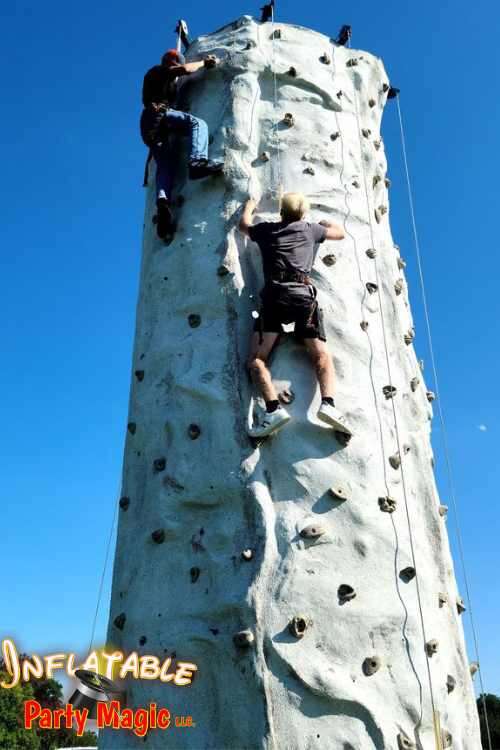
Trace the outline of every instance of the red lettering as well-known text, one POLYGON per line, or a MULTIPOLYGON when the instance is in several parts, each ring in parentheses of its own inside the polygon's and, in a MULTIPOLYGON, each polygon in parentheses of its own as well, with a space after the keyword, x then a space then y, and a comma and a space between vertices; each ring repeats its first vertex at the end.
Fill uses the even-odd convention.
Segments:
POLYGON ((102 702, 98 702, 97 707, 97 724, 98 728, 103 728, 111 725, 114 729, 119 729, 119 718, 118 713, 120 709, 120 701, 112 701, 108 704, 102 702))
POLYGON ((39 717, 41 712, 41 704, 34 700, 29 700, 24 702, 24 727, 31 730, 33 721, 39 717))
POLYGON ((167 729, 170 725, 170 714, 169 710, 165 708, 161 708, 157 715, 157 724, 160 729, 167 729))

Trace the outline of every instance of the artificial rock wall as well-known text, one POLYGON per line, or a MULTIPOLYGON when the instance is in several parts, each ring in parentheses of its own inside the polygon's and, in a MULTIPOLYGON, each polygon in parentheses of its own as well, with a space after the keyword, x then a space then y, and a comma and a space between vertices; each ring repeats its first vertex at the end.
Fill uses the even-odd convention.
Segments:
POLYGON ((145 742, 126 732, 103 733, 99 747, 112 750, 136 747, 225 750, 272 748, 278 750, 436 748, 428 673, 446 741, 458 750, 480 749, 477 719, 445 523, 434 481, 429 433, 432 410, 412 344, 413 332, 402 258, 390 234, 388 209, 389 184, 380 124, 389 82, 381 60, 367 53, 334 45, 328 37, 298 26, 262 24, 246 17, 194 43, 187 58, 213 53, 222 60, 218 68, 184 82, 183 106, 207 120, 212 136, 211 155, 226 159, 225 178, 187 183, 183 162, 178 175, 178 232, 169 247, 157 240, 152 222, 154 190, 148 190, 129 417, 108 641, 126 650, 193 661, 200 670, 191 688, 179 688, 159 682, 129 681, 128 705, 143 706, 155 701, 178 714, 192 714, 197 727, 150 733, 145 742), (261 200, 257 220, 276 218, 278 187, 304 191, 311 201, 311 219, 331 218, 345 224, 346 240, 321 245, 312 274, 325 315, 329 349, 338 375, 337 402, 353 426, 356 436, 345 446, 314 418, 320 398, 304 348, 286 335, 272 357, 272 372, 294 418, 277 436, 255 447, 245 431, 255 407, 244 364, 262 279, 258 249, 237 231, 240 206, 249 191, 261 200), (245 629, 255 638, 249 645, 237 645, 232 638, 245 629), (300 639, 288 629, 294 617, 305 633, 300 639), (424 642, 438 640, 437 652, 427 657, 424 642), (418 578, 400 574, 407 567, 417 567, 418 578), (417 582, 420 589, 425 637, 419 612, 417 582), (383 498, 397 501, 391 514, 383 498), (409 545, 412 527, 416 565, 409 545), (286 112, 293 115, 292 125, 282 121, 286 112))

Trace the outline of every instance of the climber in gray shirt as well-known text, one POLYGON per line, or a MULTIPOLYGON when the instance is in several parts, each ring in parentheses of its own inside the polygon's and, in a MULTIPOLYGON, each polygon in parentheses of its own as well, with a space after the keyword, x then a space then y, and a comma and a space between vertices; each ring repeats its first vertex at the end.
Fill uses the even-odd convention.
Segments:
POLYGON ((317 292, 309 277, 318 244, 326 240, 340 240, 344 238, 344 228, 333 222, 309 223, 303 219, 310 205, 301 193, 285 193, 281 201, 281 221, 252 224, 256 203, 253 199, 246 200, 239 226, 240 230, 259 246, 262 257, 265 284, 261 293, 262 305, 255 324, 248 366, 254 382, 259 388, 266 403, 266 414, 261 423, 250 430, 251 437, 264 437, 280 429, 290 420, 290 415, 280 404, 266 362, 285 324, 294 322, 296 336, 304 341, 315 368, 322 399, 317 417, 337 431, 352 435, 345 418, 334 404, 334 367, 327 348, 321 310, 316 299, 317 292))

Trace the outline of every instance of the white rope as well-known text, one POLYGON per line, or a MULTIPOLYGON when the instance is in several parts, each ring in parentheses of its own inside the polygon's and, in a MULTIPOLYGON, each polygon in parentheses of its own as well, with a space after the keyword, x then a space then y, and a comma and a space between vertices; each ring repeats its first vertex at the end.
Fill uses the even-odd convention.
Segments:
POLYGON ((469 615, 473 636, 475 653, 478 664, 478 669, 488 740, 489 750, 493 750, 487 712, 484 687, 479 653, 478 638, 474 620, 472 602, 466 567, 464 550, 457 502, 443 409, 441 400, 431 331, 430 318, 424 280, 419 239, 417 230, 413 197, 407 156, 406 141, 401 110, 399 102, 399 95, 396 98, 407 187, 409 203, 420 283, 432 369, 443 443, 450 495, 452 502, 456 524, 458 545, 469 615))
POLYGON ((115 497, 115 504, 111 527, 107 543, 104 563, 100 581, 96 606, 92 627, 88 652, 89 654, 92 650, 95 634, 97 620, 101 601, 105 577, 109 556, 109 554, 113 537, 115 526, 119 501, 115 497))

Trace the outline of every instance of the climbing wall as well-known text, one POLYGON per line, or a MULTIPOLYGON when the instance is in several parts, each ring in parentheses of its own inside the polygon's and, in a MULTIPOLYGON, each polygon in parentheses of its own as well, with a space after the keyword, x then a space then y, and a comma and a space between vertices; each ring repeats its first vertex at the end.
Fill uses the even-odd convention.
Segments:
POLYGON ((380 125, 390 83, 381 61, 368 53, 333 45, 329 37, 297 26, 261 24, 245 17, 193 43, 188 59, 215 53, 221 65, 184 83, 181 106, 207 120, 212 135, 211 156, 226 159, 226 177, 188 183, 183 165, 177 176, 178 232, 169 247, 157 240, 153 226, 154 190, 148 191, 128 427, 108 641, 124 650, 195 662, 200 670, 189 689, 153 681, 128 681, 128 705, 143 706, 154 701, 178 714, 192 714, 196 727, 150 733, 145 741, 125 732, 103 733, 99 747, 122 750, 135 747, 225 750, 272 748, 278 750, 436 748, 435 723, 439 718, 444 748, 480 749, 478 722, 460 618, 461 609, 446 532, 446 512, 435 487, 430 437, 432 406, 413 346, 414 332, 402 257, 391 236, 388 211, 390 187, 380 125), (287 333, 270 361, 273 375, 294 419, 276 436, 257 446, 247 437, 247 425, 262 407, 249 385, 244 365, 262 280, 258 249, 237 231, 241 203, 249 191, 260 200, 257 220, 275 219, 280 186, 308 194, 312 220, 332 219, 345 225, 346 239, 321 245, 312 274, 325 315, 328 344, 337 372, 337 403, 356 433, 346 446, 315 419, 320 397, 303 346, 287 333))

